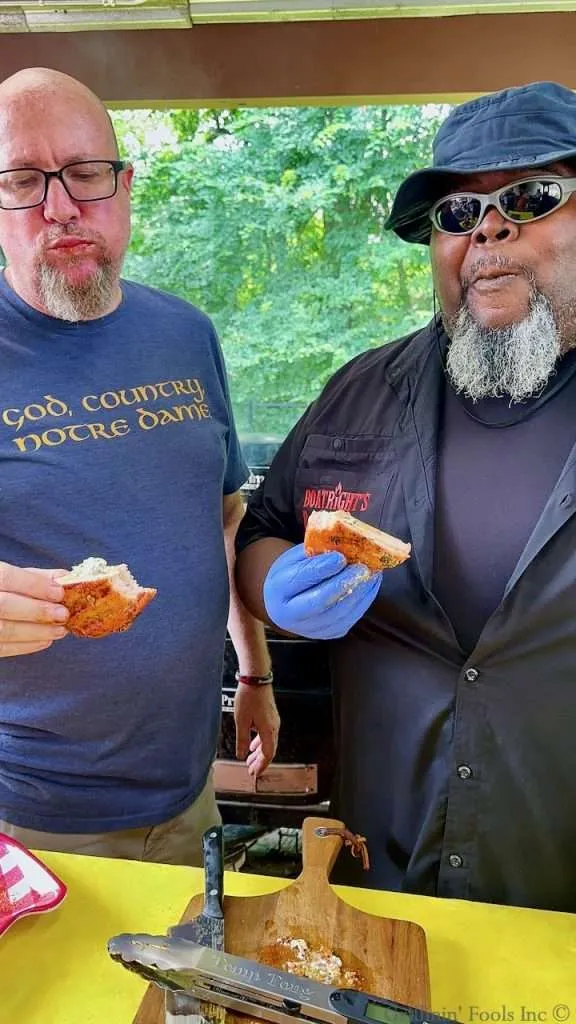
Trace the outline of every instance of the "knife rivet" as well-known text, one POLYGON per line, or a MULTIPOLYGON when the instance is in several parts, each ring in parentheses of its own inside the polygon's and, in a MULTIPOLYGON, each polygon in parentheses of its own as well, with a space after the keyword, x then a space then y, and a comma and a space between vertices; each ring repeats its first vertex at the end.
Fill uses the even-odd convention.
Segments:
POLYGON ((211 889, 209 894, 212 896, 216 896, 218 894, 218 890, 216 889, 211 889))

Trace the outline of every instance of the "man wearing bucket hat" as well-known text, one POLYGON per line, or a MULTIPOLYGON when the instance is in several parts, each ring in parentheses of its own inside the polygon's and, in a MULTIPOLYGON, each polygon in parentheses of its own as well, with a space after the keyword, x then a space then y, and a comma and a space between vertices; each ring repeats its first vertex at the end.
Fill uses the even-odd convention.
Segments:
POLYGON ((576 94, 559 84, 539 82, 475 99, 454 109, 437 133, 432 166, 409 175, 397 192, 387 226, 408 242, 429 245, 439 312, 424 329, 355 358, 332 378, 289 435, 249 508, 238 538, 237 584, 250 610, 285 631, 329 641, 333 680, 338 761, 332 811, 367 838, 372 861, 369 875, 343 862, 337 880, 443 896, 576 912, 576 627, 576 94), (301 542, 307 517, 313 508, 343 508, 412 544, 411 557, 402 566, 360 582, 338 553, 306 558, 301 542))

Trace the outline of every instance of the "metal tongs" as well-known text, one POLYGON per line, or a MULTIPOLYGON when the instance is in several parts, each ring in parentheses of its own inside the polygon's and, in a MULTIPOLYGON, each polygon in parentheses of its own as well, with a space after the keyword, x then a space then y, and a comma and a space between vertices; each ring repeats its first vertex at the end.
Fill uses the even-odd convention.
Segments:
POLYGON ((351 989, 340 989, 226 953, 218 952, 189 941, 172 937, 141 934, 123 934, 111 939, 108 944, 109 955, 119 963, 162 988, 186 992, 204 1002, 222 1006, 226 1009, 276 1024, 294 1024, 295 1019, 308 1024, 342 1024, 346 1021, 356 1024, 458 1024, 454 1021, 417 1008, 351 989))

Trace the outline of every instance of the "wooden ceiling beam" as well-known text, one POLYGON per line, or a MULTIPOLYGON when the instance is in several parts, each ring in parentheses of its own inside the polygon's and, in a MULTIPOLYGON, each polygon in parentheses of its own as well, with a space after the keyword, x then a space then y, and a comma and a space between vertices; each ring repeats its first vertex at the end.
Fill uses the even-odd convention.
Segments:
POLYGON ((3 78, 23 67, 42 66, 57 68, 83 80, 111 106, 223 105, 243 104, 455 101, 472 95, 530 81, 548 79, 576 88, 576 12, 522 14, 250 24, 202 25, 191 29, 21 34, 0 34, 0 66, 3 78))

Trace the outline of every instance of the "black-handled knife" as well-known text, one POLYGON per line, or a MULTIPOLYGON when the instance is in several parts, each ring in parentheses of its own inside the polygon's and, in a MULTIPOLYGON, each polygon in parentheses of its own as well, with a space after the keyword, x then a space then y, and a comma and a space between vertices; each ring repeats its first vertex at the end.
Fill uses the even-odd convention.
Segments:
MULTIPOLYGON (((205 832, 202 839, 205 879, 204 904, 202 912, 193 920, 168 928, 169 936, 197 943, 219 952, 224 952, 224 924, 223 901, 224 870, 223 833, 222 826, 214 826, 205 832)), ((196 1018, 200 1016, 224 1024, 225 1012, 222 1007, 213 1004, 205 1005, 191 995, 167 991, 165 1003, 165 1024, 198 1024, 196 1018)))
MULTIPOLYGON (((224 879, 223 831, 221 825, 208 830, 203 836, 203 848, 205 879, 205 900, 202 914, 211 920, 210 930, 211 941, 204 944, 215 950, 224 951, 223 883, 224 879)), ((171 932, 185 939, 188 924, 183 924, 171 932)), ((193 937, 192 941, 199 941, 193 937)))

